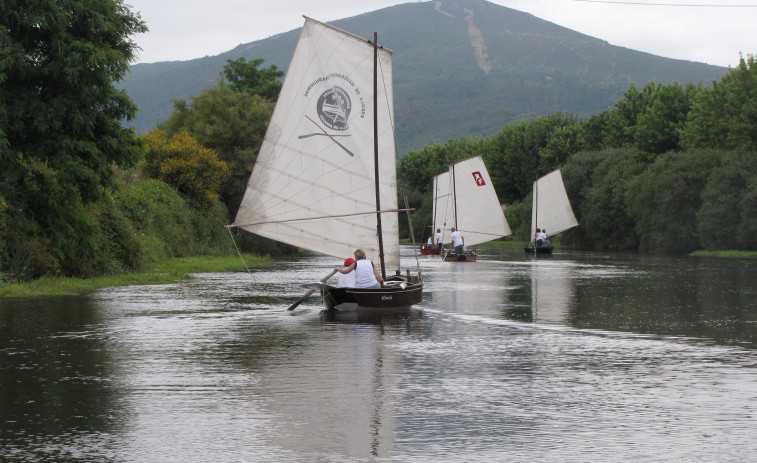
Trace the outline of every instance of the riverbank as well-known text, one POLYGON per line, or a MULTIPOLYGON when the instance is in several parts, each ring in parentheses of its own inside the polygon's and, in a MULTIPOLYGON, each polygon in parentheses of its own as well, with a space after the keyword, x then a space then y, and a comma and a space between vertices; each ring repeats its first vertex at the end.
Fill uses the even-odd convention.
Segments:
POLYGON ((220 257, 216 256, 201 256, 167 259, 156 262, 145 272, 132 273, 91 278, 80 278, 46 277, 26 283, 0 283, 0 297, 21 297, 75 295, 87 293, 102 288, 120 286, 166 284, 192 278, 191 273, 222 272, 236 270, 245 270, 245 263, 248 268, 265 268, 271 265, 271 258, 249 255, 244 255, 244 264, 237 255, 220 257))
POLYGON ((696 251, 690 254, 691 256, 700 257, 709 257, 732 258, 746 258, 753 259, 757 258, 757 251, 738 251, 734 250, 716 251, 705 251, 696 251))

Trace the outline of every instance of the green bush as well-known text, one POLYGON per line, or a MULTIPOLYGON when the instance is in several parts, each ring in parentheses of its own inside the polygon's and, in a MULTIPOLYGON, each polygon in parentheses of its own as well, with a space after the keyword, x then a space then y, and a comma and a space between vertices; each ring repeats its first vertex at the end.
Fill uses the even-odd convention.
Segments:
POLYGON ((626 201, 626 196, 630 181, 643 172, 646 166, 638 161, 636 151, 625 149, 607 149, 599 151, 583 152, 572 156, 562 170, 569 197, 580 226, 565 233, 564 243, 574 247, 586 249, 638 249, 639 239, 636 233, 634 220, 629 216, 626 201))
POLYGON ((530 236, 532 200, 532 195, 529 195, 521 201, 516 202, 508 206, 504 211, 508 224, 515 238, 516 239, 522 241, 530 241, 530 236))
POLYGON ((629 215, 635 223, 635 227, 640 239, 640 249, 647 251, 686 253, 701 249, 701 245, 697 231, 697 214, 702 204, 702 194, 711 171, 720 165, 724 152, 704 149, 687 151, 683 153, 669 153, 660 157, 643 172, 632 180, 626 192, 626 199, 629 215))
POLYGON ((723 164, 712 171, 702 193, 702 205, 697 214, 697 230, 699 238, 704 248, 709 251, 734 249, 747 250, 757 250, 754 235, 757 230, 757 210, 755 202, 757 195, 757 158, 754 153, 739 152, 725 154, 723 164))

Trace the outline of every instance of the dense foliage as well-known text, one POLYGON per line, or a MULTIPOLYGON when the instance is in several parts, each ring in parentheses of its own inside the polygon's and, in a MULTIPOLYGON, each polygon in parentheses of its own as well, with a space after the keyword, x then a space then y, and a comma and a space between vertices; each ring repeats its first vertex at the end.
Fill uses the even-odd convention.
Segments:
POLYGON ((265 61, 262 59, 257 59, 247 62, 244 57, 235 60, 227 60, 227 64, 224 68, 223 73, 229 86, 236 91, 241 91, 246 92, 252 95, 258 95, 271 101, 276 101, 282 87, 282 81, 280 80, 285 74, 281 71, 277 70, 276 66, 273 65, 265 69, 257 69, 265 61))
MULTIPOLYGON (((52 275, 86 277, 144 269, 158 258, 234 252, 224 225, 229 222, 227 207, 217 199, 234 202, 248 175, 271 113, 272 103, 246 89, 235 91, 226 85, 212 90, 191 109, 185 106, 168 126, 176 129, 168 135, 159 129, 145 137, 144 143, 121 124, 135 116, 136 108, 127 95, 113 86, 124 76, 136 48, 129 36, 146 30, 146 25, 119 0, 44 0, 32 3, 7 0, 0 12, 0 164, 0 284, 52 275), (230 166, 236 175, 229 175, 230 166)), ((249 68, 238 62, 234 71, 249 85, 249 68)), ((254 249, 264 254, 276 249, 263 239, 254 249)), ((277 94, 276 85, 269 82, 265 88, 269 95, 277 94)), ((261 75, 267 80, 277 75, 268 70, 261 75)))
POLYGON ((23 277, 33 277, 49 273, 85 274, 97 270, 101 256, 101 241, 94 239, 93 221, 88 212, 89 205, 103 196, 104 191, 114 185, 113 166, 133 166, 142 158, 142 148, 132 129, 123 128, 122 121, 135 117, 136 108, 125 93, 114 88, 113 83, 123 78, 134 55, 135 46, 128 36, 146 31, 145 24, 119 0, 41 0, 36 2, 5 0, 0 11, 0 84, 0 195, 2 206, 0 224, 0 271, 23 277))
MULTIPOLYGON (((505 127, 494 138, 455 140, 407 154, 399 163, 399 176, 416 200, 415 224, 424 223, 430 214, 430 192, 433 176, 445 170, 450 163, 479 154, 483 156, 501 201, 508 205, 506 216, 517 238, 527 240, 530 232, 531 184, 537 178, 560 167, 580 226, 562 234, 562 243, 586 249, 633 249, 667 252, 688 252, 699 249, 757 249, 757 243, 752 239, 757 228, 757 66, 751 55, 712 86, 649 83, 638 90, 634 84, 612 108, 583 120, 568 115, 552 114, 505 127)), ((423 233, 416 228, 417 238, 423 233)))

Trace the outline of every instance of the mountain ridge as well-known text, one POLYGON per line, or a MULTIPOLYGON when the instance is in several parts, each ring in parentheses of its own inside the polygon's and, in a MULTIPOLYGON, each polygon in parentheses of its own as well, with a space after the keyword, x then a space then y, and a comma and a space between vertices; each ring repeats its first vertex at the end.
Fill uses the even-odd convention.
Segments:
MULTIPOLYGON (((723 76, 729 68, 661 57, 613 45, 522 12, 481 0, 440 0, 431 2, 405 3, 328 23, 362 37, 371 38, 377 32, 379 43, 393 51, 396 134, 399 154, 464 136, 491 136, 508 124, 554 112, 565 112, 586 117, 611 107, 634 82, 639 87, 650 81, 669 83, 701 82, 707 85, 723 76)), ((226 60, 263 58, 263 67, 274 65, 286 72, 299 35, 299 28, 264 39, 240 45, 225 53, 184 61, 137 64, 120 84, 141 110, 133 125, 142 134, 170 116, 173 100, 186 99, 217 83, 226 60)))

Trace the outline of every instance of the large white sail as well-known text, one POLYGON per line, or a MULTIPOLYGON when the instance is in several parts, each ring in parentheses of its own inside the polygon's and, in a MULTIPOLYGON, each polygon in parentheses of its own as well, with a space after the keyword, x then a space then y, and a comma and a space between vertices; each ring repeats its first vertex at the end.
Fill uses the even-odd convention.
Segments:
MULTIPOLYGON (((370 259, 378 263, 378 244, 374 171, 374 136, 373 91, 374 48, 372 43, 348 33, 307 18, 305 22, 262 146, 238 212, 233 225, 259 235, 341 259, 351 257, 357 248, 362 248, 370 259)), ((377 88, 380 206, 382 210, 397 210, 391 52, 379 47, 378 82, 377 88)), ((398 213, 382 213, 383 243, 387 270, 399 269, 398 213)))
POLYGON ((533 200, 531 230, 531 237, 534 237, 535 228, 546 229, 548 235, 553 235, 578 225, 577 221, 571 207, 564 185, 560 170, 556 170, 535 181, 533 187, 533 200))
POLYGON ((477 156, 457 163, 450 167, 450 173, 453 179, 453 190, 457 220, 457 226, 462 233, 467 247, 512 234, 510 230, 487 170, 481 156, 477 156))
POLYGON ((452 193, 451 176, 449 172, 444 172, 434 177, 433 196, 433 228, 432 233, 435 234, 437 229, 441 230, 443 235, 442 243, 451 243, 451 236, 450 228, 455 226, 454 205, 454 200, 452 193))

